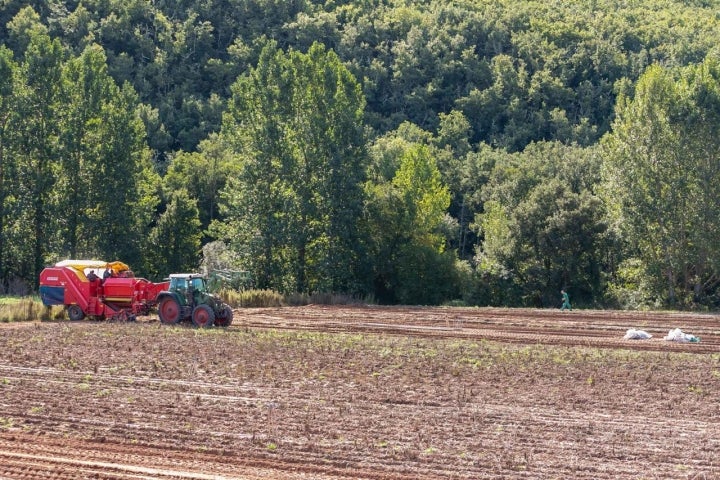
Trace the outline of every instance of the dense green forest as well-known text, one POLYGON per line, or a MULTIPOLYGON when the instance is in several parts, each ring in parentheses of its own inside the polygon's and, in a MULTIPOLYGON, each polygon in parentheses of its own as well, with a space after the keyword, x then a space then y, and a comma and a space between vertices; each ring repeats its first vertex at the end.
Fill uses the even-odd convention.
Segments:
POLYGON ((134 0, 36 1, 0 0, 0 281, 6 293, 32 292, 42 267, 65 258, 121 259, 140 275, 157 280, 173 272, 221 267, 250 271, 256 286, 286 293, 340 293, 385 303, 559 307, 561 287, 568 290, 575 305, 591 307, 660 308, 717 308, 720 304, 720 135, 720 0, 579 0, 574 2, 501 0, 356 0, 134 0))

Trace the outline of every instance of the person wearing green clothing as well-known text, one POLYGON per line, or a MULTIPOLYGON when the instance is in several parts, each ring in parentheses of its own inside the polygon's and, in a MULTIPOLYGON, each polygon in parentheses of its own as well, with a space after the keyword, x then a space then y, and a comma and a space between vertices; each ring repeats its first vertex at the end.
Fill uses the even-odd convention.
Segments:
POLYGON ((571 311, 572 309, 570 302, 568 293, 563 289, 561 290, 562 298, 562 303, 561 310, 563 310, 567 309, 571 311))

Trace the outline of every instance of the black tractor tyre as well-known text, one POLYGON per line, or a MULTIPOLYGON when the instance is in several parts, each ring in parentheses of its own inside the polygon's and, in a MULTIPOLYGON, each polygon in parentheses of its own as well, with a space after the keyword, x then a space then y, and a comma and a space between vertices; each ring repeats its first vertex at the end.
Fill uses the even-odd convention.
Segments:
POLYGON ((215 326, 221 327, 225 328, 230 326, 232 322, 233 318, 233 312, 230 306, 226 304, 224 304, 221 310, 220 315, 216 317, 215 322, 215 326))
POLYGON ((74 304, 67 307, 67 312, 68 316, 71 321, 79 321, 85 318, 85 313, 79 305, 74 304))
POLYGON ((214 312, 210 306, 203 304, 204 305, 199 305, 193 310, 191 318, 194 325, 199 328, 207 328, 212 327, 215 321, 215 316, 214 312))
POLYGON ((181 311, 179 303, 175 298, 169 296, 162 299, 158 308, 158 312, 161 323, 169 325, 177 324, 181 318, 181 311))

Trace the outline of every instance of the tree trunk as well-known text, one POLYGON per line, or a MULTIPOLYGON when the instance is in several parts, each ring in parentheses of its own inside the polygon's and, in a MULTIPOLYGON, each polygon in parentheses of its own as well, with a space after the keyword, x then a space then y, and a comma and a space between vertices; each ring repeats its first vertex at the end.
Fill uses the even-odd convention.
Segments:
POLYGON ((668 296, 670 305, 675 305, 676 301, 676 295, 674 281, 675 280, 674 275, 672 268, 668 268, 667 272, 668 288, 668 296))

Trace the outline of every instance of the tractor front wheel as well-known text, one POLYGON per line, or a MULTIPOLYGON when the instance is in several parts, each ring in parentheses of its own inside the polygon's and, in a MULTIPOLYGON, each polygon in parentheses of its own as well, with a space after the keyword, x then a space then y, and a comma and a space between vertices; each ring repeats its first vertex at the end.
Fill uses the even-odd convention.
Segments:
POLYGON ((85 314, 80 306, 75 304, 67 306, 67 310, 68 316, 71 321, 79 321, 85 318, 85 314))
POLYGON ((159 306, 158 311, 161 323, 169 325, 176 324, 180 321, 181 316, 180 313, 180 306, 177 300, 172 297, 164 297, 159 306))
POLYGON ((229 327, 232 322, 233 318, 233 313, 231 308, 229 305, 225 304, 222 309, 221 314, 215 320, 215 326, 221 327, 226 328, 224 327, 229 327))
POLYGON ((207 305, 199 305, 193 310, 192 315, 192 320, 193 324, 197 327, 202 328, 212 327, 215 320, 215 316, 212 308, 207 305))

